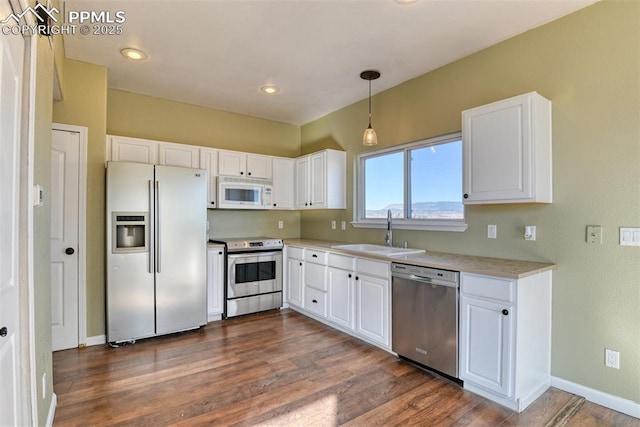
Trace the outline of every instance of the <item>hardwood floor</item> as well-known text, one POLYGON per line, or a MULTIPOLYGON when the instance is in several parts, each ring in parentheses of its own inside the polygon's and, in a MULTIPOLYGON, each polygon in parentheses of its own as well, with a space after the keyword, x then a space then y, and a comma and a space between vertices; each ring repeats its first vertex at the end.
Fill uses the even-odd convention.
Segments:
POLYGON ((200 330, 139 341, 135 344, 113 349, 105 345, 55 352, 53 356, 54 370, 54 388, 58 401, 54 422, 55 426, 120 425, 153 426, 173 425, 370 426, 416 425, 427 426, 462 425, 485 426, 544 426, 565 407, 579 408, 553 426, 640 426, 640 420, 581 400, 571 394, 552 388, 525 411, 519 414, 469 392, 454 384, 399 360, 392 355, 289 310, 283 310, 212 323, 200 330))

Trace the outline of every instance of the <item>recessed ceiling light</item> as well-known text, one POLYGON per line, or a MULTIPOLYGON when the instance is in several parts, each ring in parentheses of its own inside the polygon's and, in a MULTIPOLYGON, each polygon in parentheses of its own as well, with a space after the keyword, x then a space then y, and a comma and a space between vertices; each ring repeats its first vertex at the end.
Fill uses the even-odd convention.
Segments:
POLYGON ((260 89, 263 93, 268 94, 274 94, 278 92, 279 92, 279 88, 277 86, 273 85, 265 85, 260 88, 260 89))
POLYGON ((141 61, 146 59, 147 55, 142 51, 138 49, 132 48, 125 48, 120 51, 123 56, 128 59, 134 61, 141 61))

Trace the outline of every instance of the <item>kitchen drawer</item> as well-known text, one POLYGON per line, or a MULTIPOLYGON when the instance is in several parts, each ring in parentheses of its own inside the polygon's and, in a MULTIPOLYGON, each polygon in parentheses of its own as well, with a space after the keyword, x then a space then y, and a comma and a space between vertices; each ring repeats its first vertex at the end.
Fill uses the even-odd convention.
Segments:
POLYGON ((309 311, 319 316, 326 317, 326 292, 322 292, 310 287, 305 288, 304 304, 304 308, 309 311))
POLYGON ((354 264, 355 258, 351 256, 341 255, 342 254, 329 253, 328 260, 328 266, 351 271, 354 270, 354 264))
POLYGON ((286 254, 288 258, 298 259, 299 260, 303 260, 304 249, 299 247, 287 246, 286 249, 286 254))
POLYGON ((356 272, 366 274, 372 276, 377 276, 383 278, 389 278, 389 263, 385 262, 376 261, 368 259, 360 258, 356 258, 356 272))
POLYGON ((327 252, 323 251, 310 249, 306 249, 304 253, 304 260, 310 262, 320 264, 326 264, 327 258, 327 252))
POLYGON ((318 290, 323 291, 327 291, 326 269, 327 267, 319 264, 315 264, 311 262, 306 262, 304 268, 304 285, 309 286, 318 290))
POLYGON ((511 302, 515 302, 515 281, 507 279, 475 275, 464 273, 461 274, 461 293, 500 301, 511 302))

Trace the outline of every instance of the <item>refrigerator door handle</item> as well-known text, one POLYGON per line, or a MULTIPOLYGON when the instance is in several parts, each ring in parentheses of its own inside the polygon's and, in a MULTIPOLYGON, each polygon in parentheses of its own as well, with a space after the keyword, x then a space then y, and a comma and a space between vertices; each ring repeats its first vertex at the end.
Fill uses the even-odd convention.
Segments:
POLYGON ((160 218, 161 218, 160 205, 160 195, 159 182, 160 181, 156 180, 156 195, 155 199, 156 207, 156 219, 155 230, 156 234, 155 241, 156 245, 155 249, 156 255, 156 272, 161 274, 161 252, 160 227, 161 223, 160 218))
POLYGON ((149 244, 149 273, 154 274, 154 265, 155 251, 154 240, 155 234, 154 230, 153 217, 152 213, 154 212, 154 197, 152 180, 148 180, 149 200, 149 210, 150 214, 148 217, 147 231, 147 235, 150 241, 149 244))

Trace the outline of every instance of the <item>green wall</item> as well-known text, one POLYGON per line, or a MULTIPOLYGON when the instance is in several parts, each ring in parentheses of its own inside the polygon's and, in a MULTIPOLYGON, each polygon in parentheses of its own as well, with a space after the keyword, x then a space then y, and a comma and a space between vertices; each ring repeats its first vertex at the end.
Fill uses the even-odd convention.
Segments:
MULTIPOLYGON (((531 91, 537 91, 553 103, 553 156, 554 202, 548 205, 535 204, 470 206, 466 208, 467 232, 428 232, 397 230, 393 235, 397 243, 407 239, 410 246, 429 250, 518 259, 556 262, 559 268, 554 272, 553 302, 552 375, 633 401, 640 402, 640 248, 618 246, 618 226, 640 226, 640 1, 605 1, 450 64, 379 94, 373 98, 373 124, 379 136, 379 148, 460 131, 462 110, 531 91), (599 224, 604 230, 603 244, 585 244, 586 225, 599 224), (604 367, 604 347, 620 351, 620 370, 604 367), (537 225, 538 239, 534 242, 523 241, 524 225, 537 225), (487 224, 498 224, 498 238, 493 241, 486 238, 487 224)), ((366 150, 360 143, 367 121, 367 103, 363 100, 303 126, 301 133, 303 154, 324 147, 340 147, 348 152, 348 178, 352 177, 354 155, 366 150)), ((355 229, 332 231, 330 220, 352 220, 352 184, 349 180, 347 211, 307 211, 302 213, 302 236, 354 242, 383 242, 384 231, 355 229)))
POLYGON ((66 60, 64 68, 64 96, 62 102, 54 102, 53 113, 53 122, 88 127, 87 174, 86 247, 87 261, 86 271, 87 333, 89 337, 104 334, 104 276, 105 206, 104 202, 105 186, 105 174, 106 104, 107 68, 74 60, 66 60))

